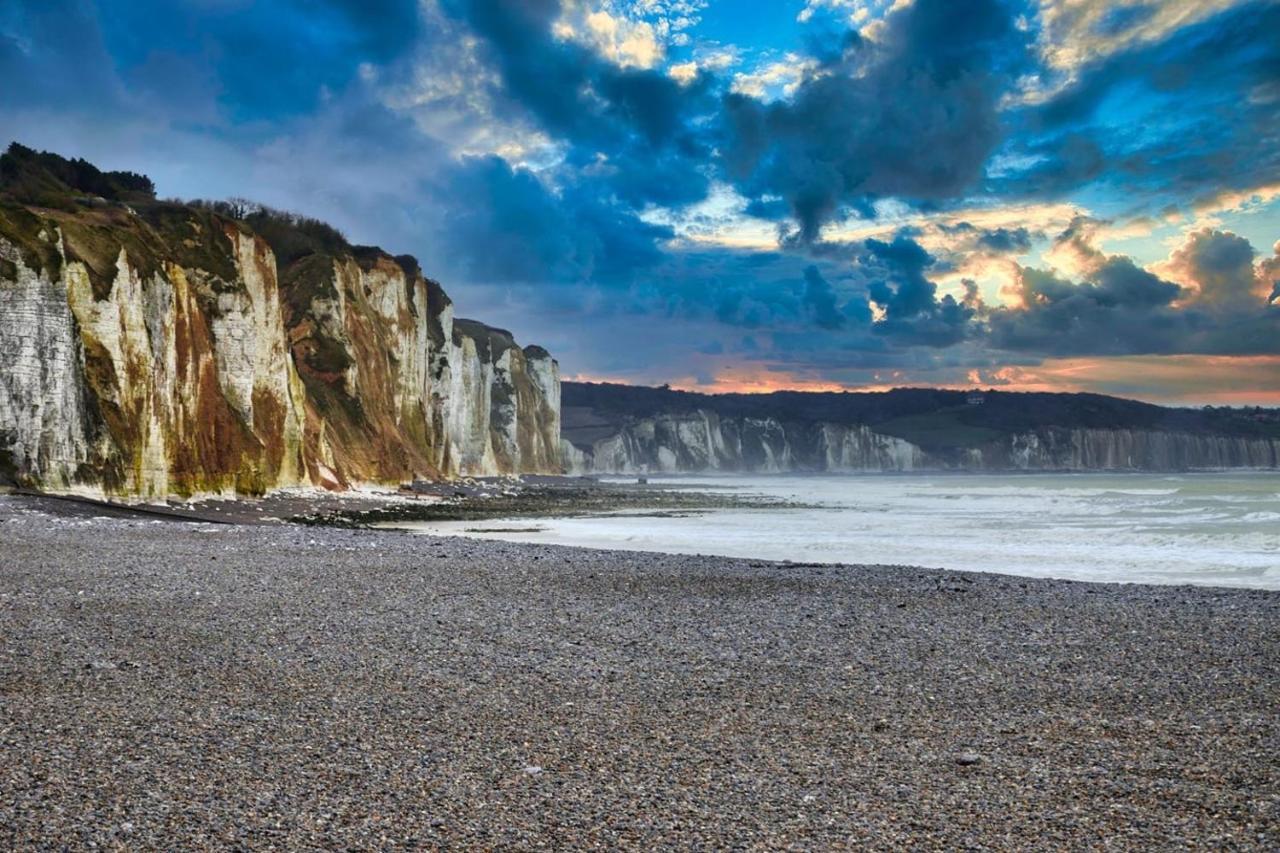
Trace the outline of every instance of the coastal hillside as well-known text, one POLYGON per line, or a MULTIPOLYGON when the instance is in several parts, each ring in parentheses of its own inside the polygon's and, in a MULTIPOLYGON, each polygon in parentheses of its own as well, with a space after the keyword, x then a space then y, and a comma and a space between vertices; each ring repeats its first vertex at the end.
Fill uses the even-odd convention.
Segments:
POLYGON ((896 471, 920 469, 997 470, 1182 470, 1200 468, 1274 468, 1280 465, 1280 410, 1169 408, 1096 394, 1024 393, 903 388, 879 393, 820 393, 784 391, 767 394, 706 395, 663 388, 567 382, 562 385, 564 455, 571 469, 584 472, 783 471, 896 471))
POLYGON ((341 488, 354 484, 462 475, 560 471, 558 364, 541 347, 520 347, 508 332, 454 317, 452 302, 438 283, 424 276, 416 259, 349 243, 338 231, 320 222, 243 203, 185 203, 157 200, 150 179, 130 172, 103 172, 88 163, 12 145, 0 162, 0 479, 47 489, 75 489, 119 495, 259 494, 277 487, 307 485, 341 488))

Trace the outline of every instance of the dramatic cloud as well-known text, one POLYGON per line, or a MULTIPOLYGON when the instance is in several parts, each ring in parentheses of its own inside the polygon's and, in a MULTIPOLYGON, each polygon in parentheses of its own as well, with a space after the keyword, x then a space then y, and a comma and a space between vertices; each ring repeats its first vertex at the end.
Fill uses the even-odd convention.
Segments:
POLYGON ((8 82, 0 88, 0 107, 9 112, 36 106, 58 113, 79 112, 95 107, 109 109, 123 104, 127 96, 124 89, 109 71, 112 61, 107 51, 95 14, 73 0, 18 0, 0 10, 0 78, 8 82))
POLYGON ((483 37, 500 76, 501 90, 493 92, 495 100, 509 110, 527 111, 545 131, 568 143, 567 164, 593 176, 606 188, 630 204, 682 205, 697 201, 705 196, 709 183, 704 164, 711 157, 708 142, 694 125, 694 119, 711 107, 708 76, 683 84, 661 71, 619 65, 574 40, 557 38, 554 29, 560 4, 548 0, 444 0, 444 8, 483 37))
POLYGON ((657 244, 673 235, 669 228, 640 221, 628 208, 603 201, 596 193, 572 185, 555 194, 527 169, 513 169, 500 157, 469 158, 446 173, 444 184, 435 190, 446 211, 437 240, 458 247, 449 259, 464 278, 490 282, 625 284, 637 270, 654 266, 662 256, 657 244))
POLYGON ((1117 40, 1108 51, 1087 51, 1089 60, 1072 69, 1071 82, 1048 99, 1010 117, 1016 132, 1007 139, 1005 154, 1011 162, 1028 164, 1001 174, 990 188, 997 193, 1055 196, 1089 185, 1101 185, 1135 194, 1134 202, 1148 202, 1153 209, 1206 194, 1250 189, 1280 173, 1280 38, 1280 4, 1250 1, 1206 17, 1204 13, 1228 4, 1206 4, 1189 17, 1197 22, 1172 30, 1170 16, 1161 8, 1161 40, 1117 40))
MULTIPOLYGON (((1228 233, 1203 231, 1192 233, 1159 269, 1177 274, 1189 285, 1184 287, 1139 267, 1127 256, 1109 256, 1083 245, 1076 250, 1085 256, 1082 281, 1068 281, 1042 269, 1021 268, 1016 290, 1022 305, 993 312, 990 316, 991 342, 997 348, 1048 355, 1202 353, 1248 355, 1280 353, 1280 312, 1258 293, 1252 246, 1242 238, 1228 233)), ((1060 238, 1059 244, 1078 243, 1080 235, 1071 229, 1060 238)))
POLYGON ((273 3, 176 3, 169 0, 134 0, 111 4, 111 13, 101 18, 105 38, 119 70, 132 89, 154 92, 168 90, 174 72, 213 79, 218 104, 232 119, 268 120, 311 111, 332 93, 344 87, 363 63, 383 63, 396 59, 414 43, 418 33, 418 3, 414 0, 279 0, 273 3))
POLYGON ((819 227, 846 204, 871 216, 870 203, 887 195, 926 204, 954 200, 974 186, 999 140, 998 100, 1012 77, 1023 66, 1026 37, 1014 24, 1015 9, 995 0, 968 2, 960 15, 948 0, 919 0, 905 10, 892 15, 876 42, 848 30, 837 55, 828 55, 788 101, 766 104, 745 95, 732 94, 726 99, 727 169, 749 197, 771 194, 787 199, 805 240, 816 239, 819 227))
POLYGON ((1159 266, 1160 272, 1193 288, 1187 303, 1216 312, 1244 312, 1256 307, 1260 297, 1268 297, 1270 288, 1261 279, 1260 271, 1254 268, 1255 251, 1247 240, 1237 235, 1205 228, 1191 233, 1184 244, 1175 250, 1167 262, 1159 266))
POLYGON ((830 284, 824 279, 816 266, 810 265, 804 269, 805 285, 804 302, 812 314, 815 324, 826 329, 838 329, 844 325, 845 317, 838 309, 836 303, 836 295, 830 284))
MULTIPOLYGON (((13 140, 153 176, 163 196, 244 196, 330 220, 355 240, 419 255, 426 270, 444 280, 463 313, 496 322, 554 349, 569 375, 753 387, 989 381, 1024 387, 1066 382, 1081 363, 1108 388, 1128 387, 1105 364, 1151 366, 1151 359, 1238 359, 1257 376, 1280 338, 1280 228, 1280 4, 1258 0, 1135 0, 1121 4, 1089 0, 819 0, 797 5, 709 3, 698 0, 299 0, 200 3, 14 0, 0 9, 0 144, 13 140)), ((1167 380, 1192 375, 1184 360, 1167 380)))
POLYGON ((940 229, 945 233, 959 238, 952 243, 951 250, 980 251, 998 255, 1009 254, 1021 254, 1029 252, 1032 246, 1032 232, 1026 227, 1007 228, 1001 227, 989 229, 978 228, 965 220, 953 225, 941 224, 940 229))

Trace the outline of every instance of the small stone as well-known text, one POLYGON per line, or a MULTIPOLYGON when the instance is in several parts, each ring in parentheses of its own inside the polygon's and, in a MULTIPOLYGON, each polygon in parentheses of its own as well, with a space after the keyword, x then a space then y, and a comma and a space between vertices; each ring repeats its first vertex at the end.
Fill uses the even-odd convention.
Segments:
POLYGON ((972 752, 960 752, 955 757, 956 763, 961 766, 970 766, 978 764, 982 761, 982 757, 976 753, 972 752))
POLYGON ((534 776, 540 775, 543 771, 542 766, 531 765, 524 767, 524 772, 529 775, 534 776))

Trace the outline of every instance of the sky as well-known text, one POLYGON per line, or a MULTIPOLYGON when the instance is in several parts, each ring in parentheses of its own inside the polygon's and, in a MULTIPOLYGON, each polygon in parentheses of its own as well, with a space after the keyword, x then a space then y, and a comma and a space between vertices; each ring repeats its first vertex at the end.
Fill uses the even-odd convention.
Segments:
POLYGON ((328 220, 354 241, 417 256, 426 272, 446 285, 460 312, 552 350, 567 378, 670 385, 697 390, 873 389, 912 385, 1100 392, 1176 404, 1280 405, 1280 2, 1215 0, 306 0, 9 0, 0 6, 0 139, 151 175, 164 198, 246 198, 328 220))

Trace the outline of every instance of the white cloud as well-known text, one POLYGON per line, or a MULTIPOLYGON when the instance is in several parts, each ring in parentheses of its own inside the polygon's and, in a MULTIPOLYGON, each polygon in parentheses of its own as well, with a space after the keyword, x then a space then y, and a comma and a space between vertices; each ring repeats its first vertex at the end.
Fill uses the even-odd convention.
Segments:
POLYGON ((767 63, 752 71, 735 74, 731 86, 733 92, 747 95, 764 100, 776 100, 782 97, 790 97, 806 77, 813 73, 817 67, 817 63, 813 58, 794 53, 787 53, 782 60, 767 63))
POLYGON ((843 15, 851 24, 860 23, 887 4, 890 0, 806 0, 805 7, 797 14, 797 20, 802 23, 810 21, 818 11, 826 10, 843 15))
POLYGON ((662 60, 665 54, 665 47, 658 40, 653 26, 645 21, 639 21, 611 14, 607 11, 599 10, 586 14, 584 22, 587 39, 597 52, 622 67, 652 68, 662 60))
POLYGON ((820 11, 827 10, 838 18, 844 18, 848 25, 857 28, 860 35, 875 41, 884 25, 884 19, 890 14, 911 5, 914 0, 806 0, 806 6, 797 14, 797 22, 807 23, 820 11))
POLYGON ((693 58, 685 62, 672 64, 667 69, 667 74, 684 86, 694 82, 700 70, 723 71, 740 63, 740 53, 737 48, 730 46, 714 46, 696 50, 693 58))
POLYGON ((650 69, 659 65, 665 60, 667 48, 688 44, 690 40, 687 30, 699 23, 698 13, 706 6, 706 0, 600 0, 593 2, 566 0, 553 30, 558 38, 576 41, 589 47, 603 57, 622 67, 650 69))
POLYGON ((674 64, 668 67, 667 71, 668 75, 683 85, 687 85, 691 83, 696 79, 699 68, 695 61, 690 61, 684 63, 674 64))

